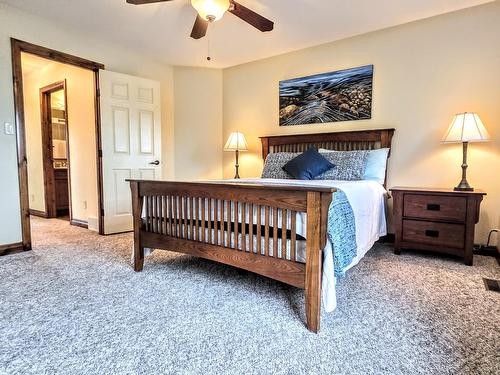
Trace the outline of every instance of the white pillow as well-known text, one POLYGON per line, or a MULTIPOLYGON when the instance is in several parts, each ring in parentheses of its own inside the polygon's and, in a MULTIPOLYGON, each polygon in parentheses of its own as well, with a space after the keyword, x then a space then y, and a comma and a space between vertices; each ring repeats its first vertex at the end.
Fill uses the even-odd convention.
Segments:
MULTIPOLYGON (((380 183, 380 184, 384 184, 388 155, 390 148, 380 148, 382 149, 371 150, 369 151, 364 174, 363 179, 366 180, 374 180, 380 183)), ((321 149, 320 147, 319 152, 338 152, 334 150, 321 149)))

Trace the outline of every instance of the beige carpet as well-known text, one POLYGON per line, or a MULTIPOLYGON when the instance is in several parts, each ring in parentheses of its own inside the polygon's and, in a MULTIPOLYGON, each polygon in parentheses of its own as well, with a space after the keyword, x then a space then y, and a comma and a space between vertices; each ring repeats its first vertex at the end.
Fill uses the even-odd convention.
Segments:
POLYGON ((69 226, 66 221, 32 218, 34 251, 0 257, 0 374, 361 374, 500 374, 500 293, 486 291, 481 277, 500 278, 500 268, 493 258, 475 257, 475 267, 466 267, 457 259, 405 252, 400 256, 394 255, 388 246, 376 246, 338 285, 338 309, 332 314, 323 314, 321 332, 317 335, 309 333, 304 326, 303 291, 243 271, 206 261, 165 252, 157 252, 147 259, 143 273, 134 273, 129 264, 132 241, 130 234, 103 237, 81 228, 69 226))

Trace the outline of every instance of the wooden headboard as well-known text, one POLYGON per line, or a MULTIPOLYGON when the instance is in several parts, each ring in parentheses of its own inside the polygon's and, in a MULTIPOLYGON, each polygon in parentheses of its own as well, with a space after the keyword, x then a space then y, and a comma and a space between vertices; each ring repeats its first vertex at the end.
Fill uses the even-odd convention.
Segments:
POLYGON ((359 150, 369 150, 381 148, 391 148, 391 142, 395 129, 389 129, 365 130, 357 131, 335 132, 308 134, 288 135, 268 136, 260 137, 262 144, 262 156, 264 160, 269 153, 284 152, 303 152, 313 146, 326 149, 342 151, 359 150))
POLYGON ((336 132, 307 134, 270 136, 260 137, 262 144, 262 156, 265 161, 268 154, 279 152, 303 152, 313 146, 326 149, 342 151, 359 150, 369 150, 381 148, 391 148, 392 139, 395 129, 392 128, 388 129, 365 130, 357 131, 336 132))

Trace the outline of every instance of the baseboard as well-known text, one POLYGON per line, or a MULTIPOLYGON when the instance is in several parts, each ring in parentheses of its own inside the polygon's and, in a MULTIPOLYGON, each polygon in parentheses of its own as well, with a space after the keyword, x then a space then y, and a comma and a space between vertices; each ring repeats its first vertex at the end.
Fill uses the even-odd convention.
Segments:
POLYGON ((395 240, 395 234, 393 233, 388 233, 387 235, 380 237, 378 241, 377 242, 383 243, 387 243, 394 244, 395 240))
POLYGON ((33 209, 29 209, 29 213, 30 215, 39 217, 46 218, 48 217, 47 213, 43 211, 33 209))
POLYGON ((10 244, 0 245, 0 256, 5 255, 7 255, 24 251, 24 247, 22 242, 17 242, 19 243, 14 243, 10 244))
POLYGON ((87 229, 88 229, 88 222, 83 220, 76 219, 72 219, 69 224, 80 227, 87 229))

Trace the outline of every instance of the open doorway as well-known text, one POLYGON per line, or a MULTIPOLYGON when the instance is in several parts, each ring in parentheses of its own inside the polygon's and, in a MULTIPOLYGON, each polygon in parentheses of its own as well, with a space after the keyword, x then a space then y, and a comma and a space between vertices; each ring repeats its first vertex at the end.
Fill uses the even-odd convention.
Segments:
POLYGON ((49 218, 67 216, 71 224, 87 227, 102 233, 102 187, 100 131, 99 84, 99 69, 104 69, 103 65, 84 59, 11 38, 18 150, 20 192, 23 245, 24 250, 31 250, 30 214, 49 218))
MULTIPOLYGON (((71 223, 72 218, 71 211, 71 176, 70 171, 68 126, 66 84, 66 80, 50 84, 40 89, 40 120, 42 151, 42 160, 44 187, 45 212, 41 213, 31 207, 34 202, 30 202, 30 214, 50 218, 68 218, 71 223)), ((30 196, 34 197, 35 195, 32 191, 30 196)))
MULTIPOLYGON (((128 179, 161 179, 161 105, 160 82, 145 78, 105 70, 103 65, 84 59, 12 38, 11 43, 18 150, 18 163, 23 249, 31 249, 30 209, 32 214, 38 211, 45 215, 57 215, 58 208, 46 208, 46 202, 55 199, 53 194, 48 194, 45 201, 46 191, 34 196, 37 172, 39 176, 38 188, 45 189, 43 177, 43 159, 46 164, 47 175, 52 182, 50 188, 55 190, 57 169, 64 169, 64 155, 66 160, 68 188, 68 210, 72 224, 98 230, 99 234, 113 234, 132 230, 132 206, 128 179), (37 116, 45 112, 47 127, 52 131, 52 113, 49 120, 49 110, 40 112, 40 105, 51 100, 52 91, 59 92, 59 87, 50 87, 64 81, 65 90, 66 156, 64 152, 64 136, 58 146, 47 135, 45 141, 48 157, 42 159, 41 140, 38 155, 33 154, 38 147, 31 147, 29 143, 37 140, 40 133, 41 118, 36 121, 29 121, 30 109, 37 108, 37 116), (28 90, 27 75, 30 68, 25 62, 31 59, 43 60, 46 65, 45 71, 67 72, 65 74, 53 75, 37 73, 32 76, 44 81, 37 81, 36 92, 37 105, 28 105, 27 100, 35 90, 28 90), (69 70, 76 70, 88 76, 85 82, 69 78, 69 70), (89 107, 78 102, 76 97, 90 83, 86 102, 89 107), (87 114, 87 119, 82 121, 77 118, 76 113, 87 114), (56 147, 61 151, 59 160, 53 155, 56 147), (39 128, 31 129, 31 124, 35 124, 39 128)), ((65 177, 61 176, 61 186, 65 177)))
POLYGON ((30 215, 46 218, 65 218, 72 224, 98 231, 98 186, 95 121, 94 82, 93 72, 87 69, 49 60, 35 55, 23 52, 21 56, 23 85, 29 201, 30 215))

